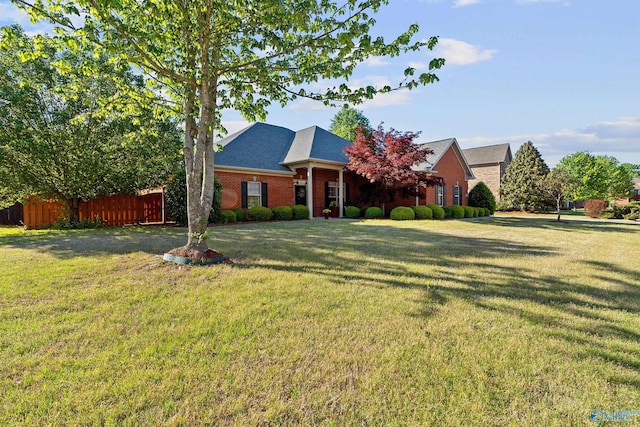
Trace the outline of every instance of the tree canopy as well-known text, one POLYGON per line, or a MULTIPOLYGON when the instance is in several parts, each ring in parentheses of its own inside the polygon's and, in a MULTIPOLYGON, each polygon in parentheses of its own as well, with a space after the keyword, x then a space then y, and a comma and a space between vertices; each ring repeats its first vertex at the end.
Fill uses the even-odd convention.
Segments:
POLYGON ((221 121, 221 110, 229 108, 237 110, 249 121, 265 118, 268 106, 273 102, 283 105, 301 96, 331 104, 339 99, 355 105, 380 93, 432 83, 439 80, 433 71, 445 64, 442 58, 430 59, 428 71, 418 75, 413 67, 407 68, 396 87, 350 87, 346 82, 358 65, 371 56, 396 56, 409 51, 435 48, 437 37, 415 42, 411 40, 418 30, 416 23, 390 41, 372 34, 375 21, 374 16, 387 1, 381 0, 354 0, 311 2, 295 0, 245 0, 233 2, 217 0, 160 0, 151 2, 134 0, 12 0, 27 9, 34 19, 48 19, 80 36, 93 41, 98 49, 106 49, 133 63, 153 76, 156 83, 176 104, 176 110, 185 124, 184 154, 188 195, 189 233, 185 249, 205 253, 207 245, 204 239, 213 192, 215 137, 217 131, 224 131, 221 121), (326 80, 326 90, 311 93, 307 84, 326 80), (70 17, 83 18, 85 24, 76 28, 70 17))
POLYGON ((349 141, 354 141, 359 127, 362 126, 365 132, 370 132, 370 124, 368 118, 364 115, 362 111, 352 108, 346 105, 332 118, 329 131, 349 141))
POLYGON ((601 155, 593 155, 587 152, 576 152, 561 159, 558 166, 579 183, 568 195, 572 201, 594 199, 609 200, 628 197, 633 190, 632 171, 623 165, 619 164, 618 160, 613 157, 601 155))
POLYGON ((547 174, 543 179, 541 183, 542 191, 552 200, 556 203, 557 221, 560 221, 562 202, 578 185, 578 181, 572 177, 562 168, 556 167, 547 174))
POLYGON ((507 167, 500 190, 500 200, 498 210, 510 210, 537 211, 544 210, 547 204, 547 199, 541 187, 542 180, 549 172, 549 168, 544 161, 540 154, 531 141, 527 141, 517 151, 512 161, 507 167))
POLYGON ((170 121, 156 118, 142 78, 133 74, 126 63, 113 62, 109 57, 86 50, 74 50, 47 36, 27 37, 18 26, 4 27, 0 44, 0 178, 3 183, 3 196, 14 201, 29 195, 52 196, 66 204, 72 221, 76 221, 78 200, 117 193, 130 193, 161 184, 179 164, 180 133, 178 127, 170 121))

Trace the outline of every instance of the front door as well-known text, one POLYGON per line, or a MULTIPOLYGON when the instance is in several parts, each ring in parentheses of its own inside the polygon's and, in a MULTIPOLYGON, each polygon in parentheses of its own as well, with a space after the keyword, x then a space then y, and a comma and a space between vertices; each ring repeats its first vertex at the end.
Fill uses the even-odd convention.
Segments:
POLYGON ((307 205, 307 189, 306 185, 296 185, 294 186, 295 198, 295 204, 298 205, 307 205))

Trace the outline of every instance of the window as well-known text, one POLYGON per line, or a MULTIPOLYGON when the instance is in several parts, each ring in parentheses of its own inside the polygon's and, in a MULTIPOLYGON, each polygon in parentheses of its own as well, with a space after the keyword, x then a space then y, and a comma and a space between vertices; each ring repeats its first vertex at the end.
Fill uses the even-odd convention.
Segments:
POLYGON ((247 181, 241 181, 242 204, 242 208, 250 208, 256 206, 267 206, 267 183, 263 182, 247 181))
POLYGON ((462 187, 458 185, 454 185, 453 188, 453 199, 454 197, 453 204, 461 207, 462 203, 462 187))
MULTIPOLYGON (((339 204, 339 186, 337 182, 325 182, 325 203, 326 207, 332 205, 332 201, 337 207, 339 204)), ((343 192, 344 202, 348 204, 348 184, 343 183, 343 192)))
POLYGON ((262 205, 261 188, 261 182, 247 182, 247 207, 249 208, 262 205))
POLYGON ((436 185, 435 188, 435 198, 436 204, 441 205, 439 206, 444 206, 444 187, 441 185, 436 185))

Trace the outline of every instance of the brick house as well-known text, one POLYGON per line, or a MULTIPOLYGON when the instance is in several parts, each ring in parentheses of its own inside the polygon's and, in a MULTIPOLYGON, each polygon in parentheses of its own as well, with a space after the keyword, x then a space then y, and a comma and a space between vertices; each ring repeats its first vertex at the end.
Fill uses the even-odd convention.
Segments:
POLYGON ((509 143, 467 149, 463 150, 464 155, 473 172, 475 178, 468 181, 471 189, 480 181, 484 182, 494 195, 496 201, 500 201, 500 190, 502 179, 506 171, 507 167, 513 159, 509 143))
MULTIPOLYGON (((219 141, 222 148, 215 156, 216 176, 223 184, 222 209, 245 208, 260 205, 270 207, 281 205, 303 204, 310 208, 310 217, 322 216, 322 210, 334 202, 339 206, 339 217, 344 211, 344 207, 357 200, 359 188, 367 182, 361 177, 344 169, 349 160, 343 150, 350 142, 316 126, 311 127, 295 132, 286 128, 262 123, 256 123, 219 141)), ((434 151, 424 164, 416 166, 417 170, 425 171, 442 179, 443 185, 418 189, 421 195, 396 199, 391 206, 436 203, 443 205, 456 204, 467 205, 468 180, 474 176, 456 140, 453 138, 424 144, 434 151)))

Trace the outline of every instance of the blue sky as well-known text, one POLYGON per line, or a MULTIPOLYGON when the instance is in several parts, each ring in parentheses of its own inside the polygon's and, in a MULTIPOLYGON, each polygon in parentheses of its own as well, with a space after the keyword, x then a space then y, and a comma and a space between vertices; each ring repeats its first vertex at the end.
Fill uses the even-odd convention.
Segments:
MULTIPOLYGON (((401 91, 384 95, 356 108, 361 109, 373 125, 380 124, 402 131, 421 131, 420 142, 455 136, 463 148, 509 142, 514 153, 522 143, 531 140, 551 167, 566 154, 583 151, 614 156, 621 162, 640 163, 640 1, 630 0, 391 0, 391 4, 380 11, 374 33, 390 37, 398 34, 412 23, 420 24, 420 40, 436 34, 441 39, 435 53, 427 51, 391 59, 374 58, 359 68, 348 84, 398 83, 407 65, 424 66, 433 56, 444 57, 448 63, 438 73, 441 82, 411 91, 401 91)), ((314 125, 327 128, 337 110, 309 101, 295 101, 283 109, 278 106, 271 107, 267 122, 297 130, 314 125)), ((32 32, 39 31, 6 0, 0 0, 0 25, 17 22, 32 32)), ((223 118, 230 132, 248 125, 239 114, 229 110, 223 118)))

